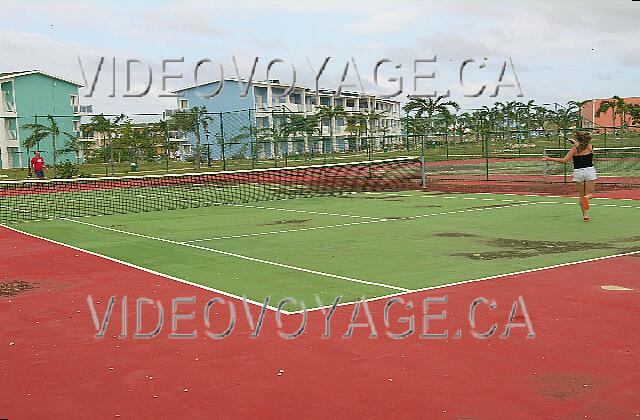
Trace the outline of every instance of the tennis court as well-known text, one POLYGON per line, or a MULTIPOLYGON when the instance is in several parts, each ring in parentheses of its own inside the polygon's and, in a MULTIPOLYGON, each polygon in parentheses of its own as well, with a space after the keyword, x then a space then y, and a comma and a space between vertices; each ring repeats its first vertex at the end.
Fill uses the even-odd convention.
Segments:
POLYGON ((570 198, 527 197, 481 194, 433 194, 410 191, 399 193, 357 193, 334 197, 323 197, 156 212, 31 222, 16 226, 22 231, 120 260, 200 285, 259 302, 269 295, 277 302, 286 297, 292 297, 314 306, 315 296, 341 297, 348 302, 362 297, 373 298, 480 278, 640 250, 640 226, 628 225, 628 219, 640 216, 640 205, 618 200, 594 200, 593 223, 586 225, 578 218, 575 200, 570 198))
MULTIPOLYGON (((423 166, 413 158, 385 161, 256 172, 252 171, 206 175, 7 183, 2 200, 3 273, 16 289, 5 297, 6 338, 15 363, 7 370, 13 375, 37 375, 43 383, 22 384, 6 391, 14 410, 41 417, 41 405, 59 416, 72 403, 89 415, 133 417, 161 410, 163 415, 206 417, 212 397, 221 412, 230 415, 294 415, 302 403, 319 417, 388 416, 442 415, 474 418, 481 413, 512 417, 517 404, 533 417, 554 414, 567 417, 629 414, 637 409, 637 390, 630 367, 638 363, 636 334, 631 332, 638 321, 640 226, 631 222, 640 216, 640 202, 632 192, 593 199, 590 223, 582 222, 576 199, 569 196, 439 192, 420 189, 423 166), (105 338, 97 339, 87 296, 103 310, 115 295, 115 319, 127 325, 119 307, 122 296, 129 296, 129 309, 140 296, 164 303, 166 324, 173 322, 168 310, 174 297, 194 297, 196 320, 208 298, 220 296, 239 307, 246 298, 248 315, 268 314, 261 337, 249 338, 254 323, 243 321, 230 337, 218 342, 201 334, 192 340, 172 340, 164 330, 156 339, 140 341, 121 333, 120 323, 109 327, 105 338), (404 340, 393 339, 382 330, 403 330, 402 315, 423 319, 422 300, 445 297, 447 321, 427 327, 434 331, 449 331, 437 340, 423 340, 427 326, 415 324, 416 333, 404 340), (499 311, 483 311, 476 320, 477 331, 496 321, 500 329, 493 337, 477 338, 466 328, 470 304, 478 297, 496 301, 499 311), (297 329, 304 307, 310 310, 308 328, 297 340, 284 340, 277 331, 297 329), (509 339, 498 338, 507 323, 521 321, 524 300, 533 328, 516 328, 509 339), (415 304, 387 320, 387 304, 393 296, 415 304), (324 338, 327 309, 339 297, 332 337, 324 338), (378 329, 375 341, 360 306, 364 301, 378 329), (510 397, 502 401, 482 397, 500 385, 510 397), (261 406, 240 403, 246 394, 263 395, 261 406), (426 407, 416 403, 427 392, 442 403, 426 407), (285 318, 273 317, 284 298, 295 298, 280 310, 285 318), (349 341, 344 337, 355 321, 362 323, 349 341), (520 302, 518 315, 509 312, 514 302, 520 302), (477 392, 460 393, 468 385, 477 392)), ((152 312, 141 315, 144 326, 152 325, 157 316, 152 312)), ((187 331, 199 323, 185 320, 187 331)), ((226 319, 214 321, 220 330, 226 319)))

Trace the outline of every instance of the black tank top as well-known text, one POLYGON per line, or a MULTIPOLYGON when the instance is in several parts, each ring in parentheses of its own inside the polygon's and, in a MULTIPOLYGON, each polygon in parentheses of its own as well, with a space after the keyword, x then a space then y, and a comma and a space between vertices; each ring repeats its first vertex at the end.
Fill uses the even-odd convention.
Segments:
POLYGON ((573 161, 574 169, 578 169, 592 167, 593 165, 593 152, 590 153, 586 155, 574 155, 573 157, 573 161))

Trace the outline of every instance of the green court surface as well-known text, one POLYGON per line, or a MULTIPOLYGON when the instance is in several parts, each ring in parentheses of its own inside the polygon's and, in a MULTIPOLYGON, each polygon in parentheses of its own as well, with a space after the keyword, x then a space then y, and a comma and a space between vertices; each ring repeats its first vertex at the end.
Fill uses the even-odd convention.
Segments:
POLYGON ((582 222, 576 198, 486 194, 442 194, 410 191, 400 193, 357 193, 334 197, 303 198, 256 203, 119 215, 84 217, 8 224, 13 228, 228 293, 261 302, 269 295, 273 302, 289 296, 303 301, 310 307, 317 306, 316 295, 326 305, 340 295, 343 302, 390 295, 425 288, 640 250, 640 225, 628 222, 640 216, 640 201, 593 199, 590 213, 592 222, 582 222))

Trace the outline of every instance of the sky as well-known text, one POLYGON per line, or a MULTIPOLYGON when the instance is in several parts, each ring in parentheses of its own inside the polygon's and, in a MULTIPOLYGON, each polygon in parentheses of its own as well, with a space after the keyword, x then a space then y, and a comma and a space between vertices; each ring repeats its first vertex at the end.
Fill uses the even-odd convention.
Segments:
POLYGON ((316 75, 326 57, 330 58, 318 82, 321 88, 338 89, 344 76, 343 89, 390 95, 399 89, 398 80, 402 78, 402 93, 394 97, 405 102, 408 94, 446 94, 465 108, 474 108, 500 101, 517 100, 549 103, 619 96, 640 96, 640 3, 629 0, 535 1, 506 0, 410 1, 348 0, 118 1, 0 1, 0 72, 38 69, 91 85, 101 57, 106 58, 90 98, 88 88, 81 89, 81 103, 94 105, 94 112, 115 113, 158 112, 176 107, 176 98, 160 96, 174 89, 195 84, 194 73, 199 60, 211 60, 200 67, 198 82, 219 78, 221 65, 225 77, 248 76, 257 56, 254 79, 266 79, 269 62, 284 59, 284 63, 273 63, 269 77, 291 82, 294 66, 297 83, 314 88, 316 75), (132 95, 145 91, 150 70, 152 77, 149 93, 141 97, 125 97, 129 78, 132 95), (516 87, 503 87, 493 97, 504 63, 507 63, 502 83, 516 87), (163 75, 183 74, 181 79, 169 78, 163 87, 163 75), (463 68, 464 85, 460 83, 460 68, 466 60, 473 60, 463 68), (379 67, 377 84, 375 80, 376 62, 390 60, 379 67), (132 64, 127 77, 127 60, 140 60, 132 64), (434 78, 419 78, 414 84, 414 77, 433 74, 434 78), (473 96, 483 85, 487 87, 481 95, 473 96), (163 61, 180 59, 184 62, 170 62, 163 67, 163 61), (111 96, 115 80, 115 96, 111 96))

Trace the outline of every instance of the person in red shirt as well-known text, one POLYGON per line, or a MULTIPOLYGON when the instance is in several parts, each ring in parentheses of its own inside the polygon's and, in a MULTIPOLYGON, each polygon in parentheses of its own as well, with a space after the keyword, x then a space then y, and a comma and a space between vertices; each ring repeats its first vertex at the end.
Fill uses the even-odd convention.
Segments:
POLYGON ((35 173, 36 177, 39 179, 44 179, 45 175, 44 176, 44 171, 45 163, 43 158, 41 157, 39 152, 35 151, 34 156, 31 160, 31 164, 32 168, 35 173))

